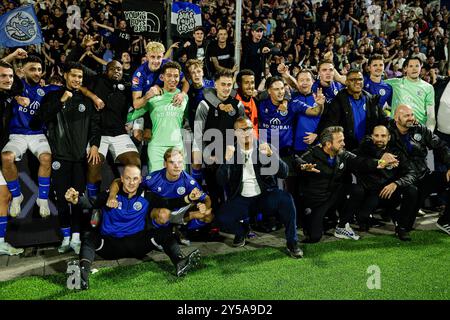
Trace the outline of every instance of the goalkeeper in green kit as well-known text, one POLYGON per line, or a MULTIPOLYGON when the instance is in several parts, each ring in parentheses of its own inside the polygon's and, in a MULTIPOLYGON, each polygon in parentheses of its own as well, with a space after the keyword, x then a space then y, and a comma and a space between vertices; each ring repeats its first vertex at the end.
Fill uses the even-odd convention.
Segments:
POLYGON ((171 147, 176 147, 184 151, 182 133, 184 121, 187 121, 187 106, 188 98, 185 94, 183 101, 180 106, 173 105, 172 101, 174 96, 181 91, 177 88, 180 81, 181 66, 176 62, 168 62, 161 67, 160 79, 164 82, 162 90, 162 94, 155 96, 149 100, 147 104, 142 108, 135 110, 128 115, 127 122, 132 121, 141 117, 148 111, 152 125, 152 136, 148 146, 149 166, 148 170, 151 172, 164 168, 164 154, 167 149, 171 147))
POLYGON ((401 78, 394 78, 385 80, 385 82, 391 85, 393 89, 392 104, 391 114, 394 115, 397 107, 401 104, 405 104, 411 107, 415 117, 419 123, 425 126, 432 131, 434 131, 436 124, 435 110, 434 91, 433 86, 420 78, 422 62, 418 57, 408 57, 403 64, 403 69, 405 73, 405 76, 401 78))

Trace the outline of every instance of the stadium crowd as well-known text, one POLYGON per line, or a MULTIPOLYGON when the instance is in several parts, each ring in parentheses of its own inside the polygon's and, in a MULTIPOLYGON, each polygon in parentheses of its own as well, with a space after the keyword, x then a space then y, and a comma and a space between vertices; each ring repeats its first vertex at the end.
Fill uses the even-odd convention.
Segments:
POLYGON ((151 250, 163 250, 174 264, 178 276, 183 275, 198 263, 199 253, 197 249, 185 256, 178 248, 196 234, 212 237, 219 231, 234 234, 233 247, 244 247, 256 225, 276 221, 284 226, 287 253, 296 259, 304 256, 299 244, 319 242, 325 231, 332 228, 337 238, 359 240, 358 231, 367 231, 374 225, 373 213, 381 207, 395 225, 395 234, 401 241, 410 241, 416 218, 432 193, 438 193, 442 209, 436 226, 450 236, 450 208, 449 204, 450 158, 449 12, 446 7, 427 1, 295 0, 243 1, 241 53, 240 65, 235 61, 234 33, 235 15, 234 0, 196 1, 202 8, 202 25, 195 28, 191 39, 177 39, 166 49, 160 42, 133 34, 127 26, 120 1, 41 0, 4 1, 0 1, 0 15, 23 4, 34 4, 44 37, 44 43, 23 48, 0 48, 1 167, 0 192, 0 254, 16 255, 24 252, 5 241, 7 221, 20 215, 23 198, 16 164, 28 150, 39 160, 37 205, 43 219, 50 215, 49 198, 57 205, 62 241, 57 251, 62 253, 74 250, 80 257, 82 288, 87 289, 90 269, 96 254, 106 259, 125 257, 142 257, 151 250), (114 167, 121 166, 108 190, 100 190, 104 162, 114 167), (297 227, 303 228, 304 239, 298 239, 297 227), (86 220, 86 208, 91 213, 86 220))

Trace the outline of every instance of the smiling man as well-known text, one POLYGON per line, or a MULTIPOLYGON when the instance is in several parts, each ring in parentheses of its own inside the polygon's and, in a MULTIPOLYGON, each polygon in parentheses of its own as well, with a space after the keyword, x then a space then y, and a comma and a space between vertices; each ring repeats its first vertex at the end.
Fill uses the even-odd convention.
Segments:
POLYGON ((180 81, 181 67, 177 62, 167 62, 161 69, 160 79, 164 84, 162 91, 162 95, 151 98, 144 108, 135 111, 128 116, 128 121, 132 121, 143 116, 147 111, 149 113, 152 125, 152 137, 148 145, 149 165, 149 173, 164 168, 164 154, 168 147, 177 147, 183 150, 182 128, 184 120, 187 120, 187 108, 188 98, 185 94, 181 106, 176 106, 173 101, 174 97, 181 92, 177 87, 180 81))
POLYGON ((344 128, 344 134, 346 138, 346 143, 348 150, 352 150, 358 147, 364 136, 371 133, 374 127, 378 125, 385 124, 389 121, 384 114, 382 108, 379 103, 379 95, 373 96, 363 90, 364 84, 363 74, 357 69, 353 69, 348 72, 346 79, 346 88, 338 93, 330 105, 328 112, 323 114, 319 124, 318 132, 322 132, 326 128, 332 126, 340 126, 344 128))
POLYGON ((422 61, 416 57, 408 57, 403 64, 403 69, 405 73, 405 76, 401 78, 395 78, 386 80, 386 83, 390 84, 393 89, 392 106, 392 113, 393 115, 400 104, 406 104, 412 107, 415 117, 419 123, 427 126, 433 132, 436 125, 434 91, 433 86, 420 78, 422 66, 422 61))
POLYGON ((71 62, 67 66, 64 74, 65 84, 60 90, 49 93, 43 100, 39 112, 40 118, 45 124, 47 128, 47 136, 51 149, 53 158, 52 167, 52 181, 56 194, 56 204, 62 232, 64 239, 58 250, 61 253, 67 252, 71 247, 78 254, 81 245, 80 238, 81 208, 75 205, 70 209, 64 198, 65 192, 69 187, 73 187, 79 192, 83 192, 86 186, 85 175, 85 162, 98 157, 98 150, 100 143, 100 117, 89 98, 85 97, 80 91, 81 84, 83 79, 83 65, 71 62), (88 143, 91 147, 88 152, 86 150, 88 143))

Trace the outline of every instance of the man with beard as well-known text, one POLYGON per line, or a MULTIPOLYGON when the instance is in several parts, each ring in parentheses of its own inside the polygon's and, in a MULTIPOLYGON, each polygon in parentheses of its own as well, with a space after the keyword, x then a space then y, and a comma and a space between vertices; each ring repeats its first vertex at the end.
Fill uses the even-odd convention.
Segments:
MULTIPOLYGON (((132 103, 130 85, 122 81, 123 70, 121 65, 118 61, 114 60, 107 64, 106 69, 106 74, 97 79, 91 88, 92 92, 100 98, 105 103, 105 107, 100 110, 100 130, 101 138, 99 151, 99 157, 88 163, 87 189, 89 198, 97 195, 101 181, 101 168, 109 151, 112 155, 112 159, 119 162, 123 165, 134 165, 140 167, 140 157, 138 151, 130 137, 125 130, 125 125, 129 108, 132 103)), ((90 222, 95 224, 95 219, 90 222)))
MULTIPOLYGON (((416 124, 413 108, 405 104, 401 104, 396 108, 395 118, 387 125, 391 135, 390 145, 399 153, 405 156, 412 166, 417 180, 415 184, 418 189, 418 198, 415 213, 422 207, 426 198, 433 192, 443 191, 449 187, 450 175, 450 151, 446 143, 425 126, 420 124, 416 124), (428 149, 434 150, 435 154, 439 157, 441 162, 447 166, 447 172, 443 172, 431 171, 427 165, 427 158, 428 149)), ((450 206, 447 205, 443 215, 437 220, 437 227, 450 235, 450 206)), ((412 230, 415 222, 415 214, 408 223, 406 231, 412 230)), ((450 191, 446 190, 447 199, 450 199, 450 191)))
MULTIPOLYGON (((4 61, 0 61, 0 113, 1 117, 0 126, 0 147, 4 146, 8 140, 9 132, 8 124, 12 115, 12 101, 14 96, 22 92, 22 85, 19 79, 14 77, 14 71, 12 65, 4 61), (14 81, 17 81, 19 85, 13 86, 14 81)), ((7 226, 8 207, 10 200, 10 193, 3 175, 0 170, 0 255, 19 255, 25 251, 22 249, 15 248, 5 241, 6 230, 7 226)))
MULTIPOLYGON (((411 217, 415 215, 417 196, 417 188, 414 184, 415 180, 415 176, 410 163, 403 154, 399 154, 399 165, 397 168, 389 167, 369 173, 356 173, 358 185, 364 190, 364 197, 363 204, 358 211, 358 222, 360 227, 360 231, 368 231, 369 227, 369 217, 379 205, 387 208, 393 219, 396 224, 396 235, 403 241, 410 241, 411 239, 406 229, 411 217), (400 211, 398 217, 395 211, 395 209, 400 203, 400 211)), ((384 126, 376 126, 373 130, 372 135, 365 138, 354 154, 368 158, 380 158, 383 153, 390 151, 388 147, 388 143, 391 138, 388 129, 384 126)))
POLYGON ((303 242, 312 243, 319 242, 323 233, 323 219, 328 210, 335 208, 339 204, 344 202, 343 208, 339 212, 339 222, 333 235, 338 238, 359 240, 359 236, 350 227, 349 222, 362 202, 362 195, 354 185, 345 184, 344 177, 348 171, 358 170, 364 172, 384 168, 389 165, 397 165, 398 162, 393 155, 386 153, 378 160, 359 157, 350 152, 344 150, 344 128, 337 126, 325 128, 320 135, 320 145, 315 146, 300 157, 296 157, 296 166, 303 172, 301 188, 305 210, 305 225, 304 229, 306 238, 303 242))
POLYGON ((24 88, 23 92, 12 101, 13 109, 13 115, 9 125, 10 134, 9 141, 2 150, 2 167, 3 173, 7 182, 8 188, 12 195, 12 199, 10 209, 10 216, 15 217, 19 214, 21 210, 20 206, 23 198, 18 178, 18 172, 14 161, 20 161, 25 153, 28 149, 38 158, 40 164, 38 174, 39 194, 36 202, 40 208, 39 212, 42 217, 48 217, 50 213, 48 201, 48 194, 50 189, 51 157, 52 152, 46 137, 45 138, 43 124, 35 122, 33 129, 30 126, 30 122, 34 122, 38 111, 45 96, 51 92, 60 89, 60 86, 50 85, 44 87, 40 85, 43 70, 41 61, 38 57, 29 56, 23 60, 23 66, 24 78, 22 81, 24 88))
POLYGON ((86 186, 85 177, 85 161, 96 163, 100 158, 98 150, 100 143, 100 115, 95 109, 92 102, 80 92, 83 76, 83 65, 71 62, 67 66, 64 74, 65 86, 47 95, 42 102, 42 106, 39 110, 39 115, 47 127, 47 136, 53 154, 52 173, 52 181, 55 190, 61 229, 64 239, 58 251, 63 254, 72 248, 78 255, 80 248, 81 208, 75 205, 70 209, 64 197, 66 190, 73 186, 79 192, 83 192, 86 186), (89 151, 85 151, 89 142, 89 151))
POLYGON ((365 135, 370 134, 376 125, 387 124, 388 120, 379 104, 379 100, 380 96, 377 95, 373 96, 363 91, 364 81, 362 73, 357 69, 353 69, 348 72, 346 79, 346 88, 340 91, 332 101, 327 111, 323 114, 319 123, 318 132, 330 126, 342 126, 344 129, 344 134, 347 140, 346 144, 349 150, 356 149, 365 135))

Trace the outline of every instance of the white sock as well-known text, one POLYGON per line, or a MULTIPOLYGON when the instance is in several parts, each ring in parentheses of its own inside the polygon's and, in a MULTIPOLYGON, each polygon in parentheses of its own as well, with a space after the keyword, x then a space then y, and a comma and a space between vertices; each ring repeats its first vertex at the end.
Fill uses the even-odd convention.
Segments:
POLYGON ((76 242, 80 242, 80 233, 72 233, 72 241, 76 242))
POLYGON ((70 237, 64 237, 62 243, 64 244, 68 244, 70 241, 70 237))
POLYGON ((0 237, 0 243, 4 243, 5 241, 6 240, 2 237, 0 237))

